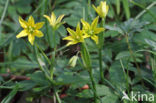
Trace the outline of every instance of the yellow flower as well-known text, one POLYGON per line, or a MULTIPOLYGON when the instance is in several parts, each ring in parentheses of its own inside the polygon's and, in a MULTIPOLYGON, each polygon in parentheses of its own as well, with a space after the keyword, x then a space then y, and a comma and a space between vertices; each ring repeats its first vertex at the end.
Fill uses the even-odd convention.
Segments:
POLYGON ((106 1, 102 2, 104 1, 101 1, 99 6, 97 8, 93 5, 92 5, 94 9, 101 18, 105 18, 108 12, 109 8, 109 7, 110 6, 106 5, 106 1))
POLYGON ((81 20, 83 27, 83 28, 85 35, 90 36, 88 37, 92 37, 90 38, 95 41, 97 45, 98 43, 98 36, 95 34, 98 34, 106 29, 102 28, 97 28, 98 21, 99 17, 96 17, 91 24, 91 25, 87 22, 82 19, 81 20))
POLYGON ((69 28, 67 28, 68 33, 69 31, 70 36, 68 36, 62 39, 65 40, 69 40, 70 41, 67 45, 67 46, 76 44, 82 42, 84 42, 84 38, 85 38, 89 37, 87 35, 83 35, 83 31, 81 30, 80 29, 80 25, 78 22, 76 29, 76 31, 73 30, 69 28))
POLYGON ((19 22, 21 26, 24 30, 23 30, 15 37, 18 38, 24 37, 28 36, 28 39, 32 46, 34 44, 35 36, 38 37, 42 37, 43 35, 43 33, 39 30, 38 29, 42 28, 42 27, 44 24, 44 22, 40 22, 35 24, 35 23, 34 19, 31 15, 28 20, 29 21, 24 21, 20 16, 19 18, 19 22))
POLYGON ((63 24, 64 23, 60 21, 63 19, 64 15, 60 15, 57 20, 56 17, 53 11, 51 14, 51 17, 50 17, 46 15, 43 16, 49 21, 49 22, 53 29, 55 30, 59 28, 59 26, 63 24))

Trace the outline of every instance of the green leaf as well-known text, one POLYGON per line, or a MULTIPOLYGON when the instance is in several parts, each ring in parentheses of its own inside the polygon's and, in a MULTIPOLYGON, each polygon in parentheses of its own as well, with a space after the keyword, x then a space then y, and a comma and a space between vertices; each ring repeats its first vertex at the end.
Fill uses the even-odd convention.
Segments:
POLYGON ((38 71, 37 71, 31 75, 30 76, 31 80, 38 84, 39 85, 43 86, 47 86, 51 84, 50 83, 47 79, 43 73, 44 72, 38 71))
POLYGON ((30 61, 24 57, 21 57, 19 58, 13 62, 11 63, 10 64, 11 67, 21 69, 28 69, 37 68, 38 66, 38 64, 34 61, 30 61))
POLYGON ((116 89, 124 89, 126 85, 126 82, 123 71, 121 67, 121 63, 120 65, 119 61, 117 61, 113 63, 109 70, 110 83, 111 82, 115 87, 116 85, 116 89))
POLYGON ((118 15, 120 12, 120 0, 116 0, 116 9, 118 15))
MULTIPOLYGON (((111 96, 112 95, 111 91, 112 92, 107 86, 103 85, 97 85, 96 91, 97 89, 97 95, 100 96, 111 96)), ((83 90, 82 92, 77 94, 77 96, 84 98, 90 98, 94 97, 93 93, 91 89, 86 89, 88 90, 83 90)))
POLYGON ((59 75, 58 79, 57 77, 57 82, 62 85, 69 84, 76 85, 74 84, 80 85, 78 84, 83 84, 88 82, 86 79, 81 76, 77 74, 77 75, 71 72, 64 72, 63 74, 59 75), (72 79, 71 80, 71 78, 72 78, 72 79))
MULTIPOLYGON (((118 54, 117 55, 115 59, 117 60, 122 59, 123 59, 123 58, 127 60, 130 59, 130 61, 134 62, 133 58, 129 51, 123 51, 118 54)), ((139 53, 133 53, 133 56, 135 56, 137 62, 141 62, 143 60, 139 59, 144 56, 143 55, 139 53)))
POLYGON ((20 91, 26 91, 31 89, 36 86, 36 82, 35 82, 31 80, 27 80, 19 82, 18 83, 20 91))
POLYGON ((154 50, 156 50, 156 42, 151 40, 145 39, 146 43, 152 47, 153 47, 154 50))
POLYGON ((15 88, 2 100, 1 103, 10 103, 11 99, 15 96, 18 90, 18 86, 15 86, 15 88))
POLYGON ((102 103, 119 103, 118 98, 116 95, 112 94, 113 95, 105 96, 102 98, 102 103))
POLYGON ((124 9, 126 16, 127 19, 131 18, 130 17, 130 13, 129 4, 128 0, 122 0, 124 9))

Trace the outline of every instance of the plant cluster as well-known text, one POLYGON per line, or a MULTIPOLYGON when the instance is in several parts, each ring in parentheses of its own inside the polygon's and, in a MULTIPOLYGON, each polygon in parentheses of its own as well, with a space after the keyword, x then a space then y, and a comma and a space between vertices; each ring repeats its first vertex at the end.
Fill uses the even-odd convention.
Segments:
POLYGON ((156 9, 156 2, 153 0, 139 2, 139 0, 57 0, 39 0, 39 4, 34 0, 21 1, 19 0, 1 0, 0 5, 1 9, 1 4, 5 4, 3 12, 0 9, 0 14, 2 14, 0 21, 0 100, 1 103, 139 103, 140 101, 144 103, 155 103, 156 99, 156 34, 156 16, 154 12, 156 9), (49 11, 52 15, 48 15, 49 11))

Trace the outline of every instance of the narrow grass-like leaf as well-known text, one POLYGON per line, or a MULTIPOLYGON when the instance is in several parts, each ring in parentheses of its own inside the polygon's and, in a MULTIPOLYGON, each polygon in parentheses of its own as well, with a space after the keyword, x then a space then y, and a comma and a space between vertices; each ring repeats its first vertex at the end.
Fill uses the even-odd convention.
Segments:
POLYGON ((118 16, 120 12, 120 0, 116 0, 116 9, 118 16))
POLYGON ((122 0, 123 5, 125 12, 127 20, 128 19, 130 18, 130 13, 129 4, 128 0, 122 0))
POLYGON ((15 96, 18 90, 18 86, 15 86, 15 88, 2 100, 1 103, 10 103, 11 99, 15 96))

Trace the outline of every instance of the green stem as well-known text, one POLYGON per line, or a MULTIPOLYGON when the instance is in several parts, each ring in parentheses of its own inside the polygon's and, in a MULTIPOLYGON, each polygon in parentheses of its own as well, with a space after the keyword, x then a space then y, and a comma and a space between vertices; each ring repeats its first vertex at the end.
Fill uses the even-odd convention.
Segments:
MULTIPOLYGON (((40 63, 39 59, 38 58, 38 54, 37 49, 34 45, 34 49, 37 62, 41 70, 44 72, 47 79, 50 80, 51 83, 55 85, 55 81, 52 80, 54 79, 49 76, 49 72, 45 70, 41 64, 40 63)), ((56 98, 58 103, 61 103, 61 100, 59 96, 57 91, 54 91, 56 98)), ((36 43, 36 45, 37 45, 37 44, 36 43)))
POLYGON ((49 73, 49 72, 44 69, 39 60, 38 56, 38 52, 36 46, 34 44, 33 48, 34 48, 35 57, 40 69, 42 69, 40 70, 44 72, 47 79, 53 82, 50 78, 49 73))
POLYGON ((120 63, 123 70, 124 76, 126 81, 126 85, 128 92, 128 94, 130 94, 129 90, 129 86, 128 75, 125 70, 124 66, 121 59, 120 58, 120 63))
POLYGON ((96 87, 96 83, 95 83, 92 71, 92 68, 89 72, 90 79, 92 84, 93 89, 91 90, 93 90, 95 103, 98 103, 98 97, 96 87))
MULTIPOLYGON (((9 0, 7 0, 5 5, 3 13, 0 20, 0 29, 2 24, 2 23, 4 19, 5 15, 6 14, 9 2, 9 0)), ((1 40, 1 36, 2 36, 1 32, 1 28, 0 31, 0 42, 1 40)))
POLYGON ((82 43, 81 48, 81 54, 84 64, 84 66, 88 71, 92 85, 92 89, 94 96, 95 103, 98 103, 98 97, 96 87, 96 83, 95 83, 92 71, 91 62, 90 55, 87 48, 85 43, 82 43))
POLYGON ((54 46, 53 48, 54 50, 52 54, 52 61, 50 62, 52 62, 50 67, 51 79, 53 79, 53 75, 54 71, 55 63, 56 49, 56 42, 55 31, 52 27, 52 33, 54 46))
POLYGON ((61 100, 59 96, 57 91, 55 91, 55 93, 56 99, 58 103, 61 103, 61 100))
POLYGON ((156 17, 149 9, 155 5, 156 3, 156 2, 154 2, 146 8, 138 3, 137 3, 132 0, 130 0, 131 3, 143 9, 144 9, 144 11, 137 15, 135 19, 137 19, 141 17, 145 12, 149 13, 156 21, 156 17))
MULTIPOLYGON (((136 60, 136 58, 133 54, 133 52, 130 45, 128 37, 128 34, 125 35, 125 36, 128 47, 130 54, 133 59, 138 71, 138 73, 140 77, 140 80, 142 78, 141 71, 141 70, 136 60)), ((142 84, 143 86, 143 81, 142 84)))
MULTIPOLYGON (((104 82, 104 74, 102 62, 102 51, 104 43, 104 31, 101 35, 100 33, 98 37, 99 37, 99 45, 98 43, 99 47, 99 48, 98 52, 100 53, 98 53, 99 55, 99 61, 100 75, 101 81, 104 82)), ((104 21, 105 22, 104 18, 102 18, 101 27, 105 26, 104 25, 104 21)))
POLYGON ((51 63, 49 59, 45 53, 43 51, 38 45, 39 44, 35 44, 35 45, 40 51, 47 61, 50 66, 51 63))
POLYGON ((0 20, 0 28, 3 21, 8 7, 9 1, 10 0, 7 0, 5 6, 3 13, 0 20))

